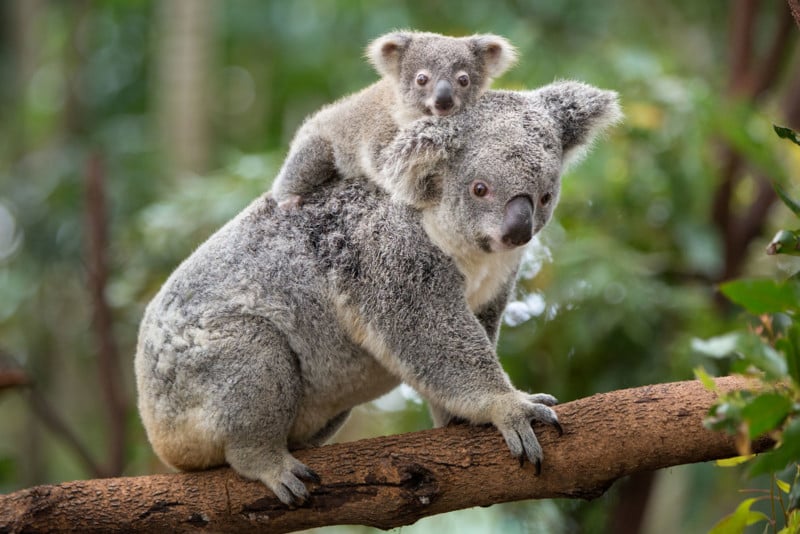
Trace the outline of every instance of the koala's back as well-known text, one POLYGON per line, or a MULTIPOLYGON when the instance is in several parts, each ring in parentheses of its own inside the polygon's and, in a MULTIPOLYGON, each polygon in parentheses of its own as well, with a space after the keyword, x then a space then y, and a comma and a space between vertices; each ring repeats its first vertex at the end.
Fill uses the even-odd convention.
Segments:
POLYGON ((142 321, 135 364, 140 412, 153 447, 165 463, 184 469, 196 469, 224 463, 223 447, 226 419, 237 407, 237 399, 249 393, 236 386, 241 373, 296 373, 302 380, 302 396, 268 399, 276 410, 297 409, 296 420, 288 435, 289 443, 302 444, 336 415, 395 388, 399 380, 363 348, 352 324, 355 319, 344 316, 350 298, 343 288, 353 288, 381 245, 375 242, 373 251, 353 248, 353 234, 372 232, 376 221, 408 225, 408 210, 393 207, 387 202, 374 202, 383 195, 376 191, 363 195, 363 188, 354 187, 316 207, 313 200, 301 210, 277 210, 272 199, 261 197, 204 243, 171 276, 147 308, 142 321), (268 350, 258 355, 239 349, 236 339, 264 337, 265 350, 279 336, 291 349, 285 361, 272 361, 268 350))
POLYGON ((324 107, 306 120, 298 131, 293 144, 301 144, 310 137, 321 137, 332 146, 336 168, 342 176, 355 177, 365 174, 372 175, 377 172, 373 167, 374 154, 368 153, 389 144, 398 131, 398 119, 397 112, 402 110, 395 90, 388 79, 382 79, 360 91, 340 99, 324 107))

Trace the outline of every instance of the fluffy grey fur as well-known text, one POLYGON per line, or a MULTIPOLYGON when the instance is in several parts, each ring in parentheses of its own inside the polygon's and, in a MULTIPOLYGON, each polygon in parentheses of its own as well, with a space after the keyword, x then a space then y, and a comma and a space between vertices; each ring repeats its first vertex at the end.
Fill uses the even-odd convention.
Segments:
POLYGON ((491 81, 511 66, 516 59, 515 49, 506 39, 493 35, 479 35, 457 38, 431 33, 403 31, 385 35, 372 42, 367 49, 367 57, 383 78, 361 91, 327 106, 305 121, 295 136, 285 163, 273 185, 272 193, 281 205, 291 206, 301 203, 301 198, 332 177, 337 172, 344 176, 376 176, 380 170, 376 163, 382 150, 395 136, 398 128, 424 116, 446 116, 454 114, 471 105, 484 93, 491 81), (449 96, 448 108, 437 107, 437 89, 449 96))
POLYGON ((565 155, 577 150, 620 116, 615 94, 577 83, 561 83, 528 93, 489 92, 466 112, 446 119, 416 121, 389 148, 386 163, 399 170, 411 186, 398 193, 420 207, 393 201, 384 189, 365 179, 335 180, 310 193, 302 209, 282 210, 268 194, 259 198, 200 246, 169 278, 147 308, 142 321, 135 363, 140 412, 152 446, 164 462, 180 469, 199 469, 227 463, 243 476, 263 481, 285 504, 301 503, 310 495, 302 480, 315 480, 316 475, 289 453, 291 449, 321 444, 341 426, 351 408, 387 392, 402 381, 416 388, 429 402, 437 426, 457 417, 476 424, 493 423, 503 435, 512 455, 540 465, 543 454, 530 424, 533 419, 558 426, 551 395, 525 393, 514 388, 499 363, 494 348, 500 321, 521 259, 522 243, 508 243, 503 236, 512 203, 532 208, 526 223, 530 236, 549 220, 558 195, 565 155))

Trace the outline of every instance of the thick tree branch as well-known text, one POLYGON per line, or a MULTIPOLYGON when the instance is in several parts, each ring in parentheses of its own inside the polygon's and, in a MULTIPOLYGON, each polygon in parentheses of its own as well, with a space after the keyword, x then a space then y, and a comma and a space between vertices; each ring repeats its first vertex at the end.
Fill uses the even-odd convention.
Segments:
MULTIPOLYGON (((31 488, 0 497, 0 532, 55 530, 104 531, 185 531, 203 527, 213 531, 238 531, 283 532, 335 524, 362 524, 385 528, 409 524, 427 516, 459 509, 524 499, 547 498, 596 498, 620 477, 670 466, 735 456, 737 452, 732 437, 706 430, 701 423, 715 397, 695 380, 616 391, 574 401, 556 407, 565 432, 560 438, 550 427, 536 428, 546 456, 541 476, 534 475, 532 466, 512 459, 501 437, 493 427, 459 426, 333 445, 296 452, 297 457, 321 474, 322 484, 312 486, 312 499, 304 506, 293 510, 283 506, 261 483, 244 481, 228 468, 196 473, 80 481, 31 488)), ((747 388, 745 379, 728 377, 717 380, 722 390, 747 388)), ((753 444, 754 451, 764 451, 773 444, 766 439, 753 444)))

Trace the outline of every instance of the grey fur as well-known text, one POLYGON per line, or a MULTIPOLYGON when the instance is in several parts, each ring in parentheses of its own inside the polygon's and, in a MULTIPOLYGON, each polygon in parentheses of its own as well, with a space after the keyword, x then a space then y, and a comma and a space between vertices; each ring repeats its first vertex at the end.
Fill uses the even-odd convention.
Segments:
POLYGON ((423 209, 396 202, 380 187, 366 179, 333 180, 310 193, 303 209, 281 210, 267 193, 213 235, 179 266, 150 303, 142 320, 135 363, 140 412, 152 446, 165 463, 181 469, 200 469, 228 462, 242 476, 263 481, 286 504, 299 504, 309 497, 303 480, 315 480, 316 475, 288 452, 292 449, 321 443, 337 430, 352 407, 385 393, 403 380, 428 399, 437 425, 445 424, 455 417, 477 424, 492 423, 500 430, 513 456, 541 465, 542 452, 529 422, 536 420, 558 426, 551 395, 530 395, 514 388, 497 360, 495 344, 500 318, 514 283, 523 248, 505 246, 500 237, 507 201, 522 194, 534 202, 533 227, 537 230, 549 220, 558 194, 566 138, 573 150, 619 117, 615 94, 572 82, 525 93, 489 92, 466 112, 443 120, 415 122, 390 148, 387 163, 408 170, 408 180, 426 184, 423 209), (472 186, 477 179, 486 183, 489 193, 478 198, 472 186), (568 96, 554 109, 548 96, 552 90, 568 96), (410 154, 425 161, 422 167, 398 159, 410 154), (546 192, 553 196, 547 207, 537 203, 546 192))
POLYGON ((295 136, 286 160, 273 185, 272 193, 282 206, 298 205, 308 193, 333 177, 337 170, 341 176, 366 176, 376 178, 380 171, 377 161, 383 148, 393 139, 398 129, 416 119, 430 115, 452 115, 473 104, 487 89, 492 79, 503 73, 516 59, 515 48, 503 38, 492 34, 457 38, 431 33, 401 31, 385 35, 372 42, 367 49, 367 57, 383 78, 361 91, 327 106, 306 120, 295 136), (434 107, 435 87, 442 81, 449 83, 453 92, 453 107, 445 112, 434 107), (429 78, 422 87, 415 80, 421 72, 429 78), (467 75, 469 84, 463 88, 458 80, 461 75, 467 75))

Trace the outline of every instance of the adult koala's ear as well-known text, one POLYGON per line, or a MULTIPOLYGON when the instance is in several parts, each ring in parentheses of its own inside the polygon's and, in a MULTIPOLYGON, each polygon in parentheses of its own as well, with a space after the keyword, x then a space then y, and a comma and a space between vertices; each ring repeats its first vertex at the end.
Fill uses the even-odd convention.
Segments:
POLYGON ((602 90, 580 82, 564 81, 551 84, 534 91, 549 114, 554 118, 559 128, 562 142, 564 168, 579 161, 586 153, 597 136, 612 125, 620 121, 623 116, 618 101, 618 95, 615 91, 602 90))
POLYGON ((399 79, 401 58, 413 39, 413 32, 402 31, 386 34, 372 41, 368 46, 365 54, 367 58, 380 75, 399 79))
POLYGON ((482 35, 475 35, 469 38, 470 45, 475 54, 483 63, 488 81, 501 75, 517 62, 517 49, 506 38, 491 34, 484 34, 482 35))

